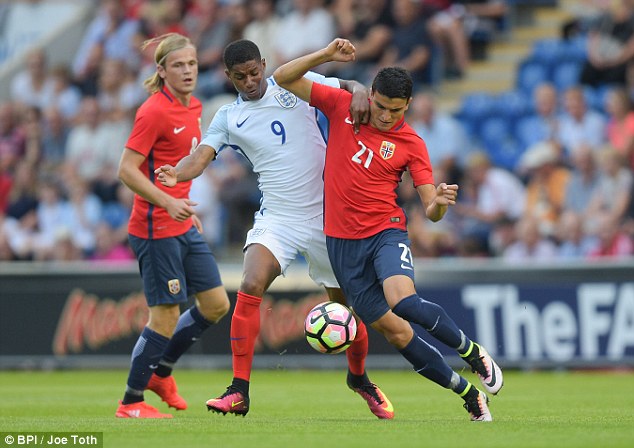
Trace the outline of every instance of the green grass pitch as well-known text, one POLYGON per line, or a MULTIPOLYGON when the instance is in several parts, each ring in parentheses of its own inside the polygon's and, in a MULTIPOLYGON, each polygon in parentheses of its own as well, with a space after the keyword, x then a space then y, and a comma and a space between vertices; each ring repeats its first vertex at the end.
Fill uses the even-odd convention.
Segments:
MULTIPOLYGON (((505 372, 505 388, 489 403, 494 420, 490 423, 471 423, 459 397, 410 371, 371 371, 370 376, 390 398, 395 407, 396 417, 391 421, 380 421, 371 414, 362 399, 346 388, 344 371, 314 371, 256 370, 252 376, 250 413, 245 418, 208 412, 204 401, 221 393, 230 380, 231 372, 182 370, 174 372, 181 393, 188 401, 190 409, 174 413, 174 420, 147 420, 115 419, 116 401, 121 398, 127 371, 0 372, 0 432, 17 431, 65 431, 104 432, 104 448, 178 447, 254 447, 296 448, 329 447, 429 447, 634 447, 634 373, 630 372, 505 372)), ((166 407, 152 392, 146 392, 146 401, 166 412, 166 407)), ((472 373, 464 372, 468 379, 477 381, 472 373)))

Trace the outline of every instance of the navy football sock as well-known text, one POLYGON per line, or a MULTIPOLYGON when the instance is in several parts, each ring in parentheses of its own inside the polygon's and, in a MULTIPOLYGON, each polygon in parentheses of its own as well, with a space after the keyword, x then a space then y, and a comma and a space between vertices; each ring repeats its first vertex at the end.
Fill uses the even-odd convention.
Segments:
POLYGON ((419 324, 438 340, 455 349, 468 348, 471 342, 457 326, 454 321, 450 318, 442 307, 432 302, 427 301, 414 294, 403 299, 393 308, 393 312, 406 320, 413 323, 419 324))
POLYGON ((180 316, 174 333, 166 347, 156 372, 157 376, 166 377, 171 374, 173 366, 184 353, 198 340, 201 334, 212 324, 205 319, 196 306, 192 306, 180 316))
POLYGON ((399 351, 412 365, 417 373, 431 380, 445 388, 453 387, 452 381, 454 373, 450 366, 446 362, 438 350, 427 343, 414 332, 414 336, 408 345, 399 351))
POLYGON ((169 341, 169 339, 150 329, 145 327, 138 339, 133 350, 132 355, 131 366, 127 382, 126 392, 123 403, 126 404, 137 401, 143 401, 143 393, 154 370, 157 366, 163 352, 169 341))

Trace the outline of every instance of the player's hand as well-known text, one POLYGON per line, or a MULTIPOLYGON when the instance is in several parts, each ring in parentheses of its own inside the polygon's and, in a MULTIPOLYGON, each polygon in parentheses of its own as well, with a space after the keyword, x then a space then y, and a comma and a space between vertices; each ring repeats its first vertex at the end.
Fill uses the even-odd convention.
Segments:
POLYGON ((169 215, 176 221, 181 222, 194 215, 195 215, 195 211, 193 207, 199 204, 189 199, 171 198, 171 199, 166 208, 169 215))
POLYGON ((199 233, 202 234, 203 232, 203 226, 201 221, 199 217, 195 214, 191 216, 192 218, 193 224, 199 233))
POLYGON ((354 46, 349 40, 340 38, 336 38, 325 49, 330 61, 343 62, 349 62, 355 60, 355 52, 356 50, 354 46))
POLYGON ((176 185, 177 181, 177 177, 176 170, 172 165, 166 164, 156 169, 154 172, 157 176, 158 181, 165 186, 172 187, 176 185))
POLYGON ((354 132, 356 135, 359 131, 361 124, 367 124, 369 120, 370 114, 369 91, 366 87, 362 89, 355 89, 352 98, 349 109, 353 124, 354 132))
POLYGON ((443 206, 450 205, 455 205, 456 203, 457 194, 459 187, 457 184, 452 184, 440 183, 436 189, 437 196, 436 197, 436 201, 437 205, 443 206))

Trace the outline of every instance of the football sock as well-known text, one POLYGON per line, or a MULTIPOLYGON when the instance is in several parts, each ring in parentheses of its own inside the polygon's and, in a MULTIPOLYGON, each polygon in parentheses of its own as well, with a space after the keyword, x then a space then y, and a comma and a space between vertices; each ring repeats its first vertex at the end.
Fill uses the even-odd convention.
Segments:
POLYGON ((346 355, 349 369, 352 374, 356 376, 363 375, 365 371, 365 362, 368 352, 368 337, 366 325, 361 320, 357 320, 357 332, 354 341, 346 351, 346 355))
POLYGON ((248 396, 249 392, 249 386, 250 382, 246 380, 238 378, 233 378, 232 384, 231 386, 239 391, 244 394, 248 396))
POLYGON ((183 354, 199 339, 202 334, 212 323, 207 321, 200 312, 198 308, 194 305, 181 315, 176 326, 175 331, 164 352, 158 367, 155 372, 159 377, 166 377, 170 375, 174 365, 183 354))
POLYGON ((466 401, 470 398, 474 398, 478 396, 479 392, 477 388, 472 385, 471 383, 467 383, 467 385, 465 389, 460 393, 456 392, 462 398, 466 401))
POLYGON ((414 332, 414 336, 408 345, 399 351, 412 365, 417 373, 446 388, 450 387, 454 372, 444 359, 438 350, 426 342, 414 332))
POLYGON ((128 404, 135 402, 143 401, 143 393, 153 372, 157 365, 169 341, 168 338, 146 327, 145 327, 138 339, 133 350, 132 355, 131 366, 127 382, 126 392, 123 400, 123 404, 128 404))
POLYGON ((477 344, 469 340, 469 344, 468 342, 462 350, 459 346, 458 351, 459 355, 466 360, 469 361, 476 359, 480 356, 479 347, 477 344))
POLYGON ((393 312, 399 316, 410 322, 419 324, 432 335, 437 339, 452 348, 457 349, 463 344, 469 345, 464 339, 466 337, 451 318, 450 318, 442 307, 432 302, 427 301, 414 294, 403 299, 393 308, 393 312))
POLYGON ((365 385, 371 384, 371 382, 366 372, 360 375, 358 375, 352 374, 349 370, 347 378, 347 383, 353 387, 358 388, 365 385))
POLYGON ((237 295, 237 300, 231 323, 230 338, 232 354, 234 378, 237 378, 249 381, 251 373, 255 342, 259 334, 260 326, 260 304, 262 299, 239 291, 237 295))

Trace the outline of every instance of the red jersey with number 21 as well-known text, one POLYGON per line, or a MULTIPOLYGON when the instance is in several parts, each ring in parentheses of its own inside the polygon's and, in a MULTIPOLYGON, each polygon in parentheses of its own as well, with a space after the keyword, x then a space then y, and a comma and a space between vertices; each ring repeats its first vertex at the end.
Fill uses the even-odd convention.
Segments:
MULTIPOLYGON (((154 170, 165 164, 175 165, 197 147, 201 137, 201 118, 202 106, 199 100, 192 96, 189 107, 183 106, 166 88, 150 96, 137 111, 132 131, 127 142, 126 147, 147 157, 139 168, 156 186, 176 198, 188 198, 192 181, 180 182, 171 188, 163 186, 157 179, 154 170)), ((191 218, 179 222, 171 218, 165 209, 152 204, 140 196, 135 194, 134 203, 129 223, 128 233, 141 238, 157 239, 181 235, 187 232, 193 225, 191 218)))
POLYGON ((311 105, 317 107, 328 117, 330 126, 326 156, 324 182, 325 234, 332 237, 347 239, 360 239, 369 237, 389 228, 406 229, 406 220, 404 212, 396 203, 397 195, 395 191, 405 170, 409 170, 415 186, 434 183, 431 165, 425 143, 403 119, 388 131, 384 133, 369 125, 362 125, 359 133, 355 135, 349 111, 352 95, 347 91, 313 83, 311 95, 311 105))

